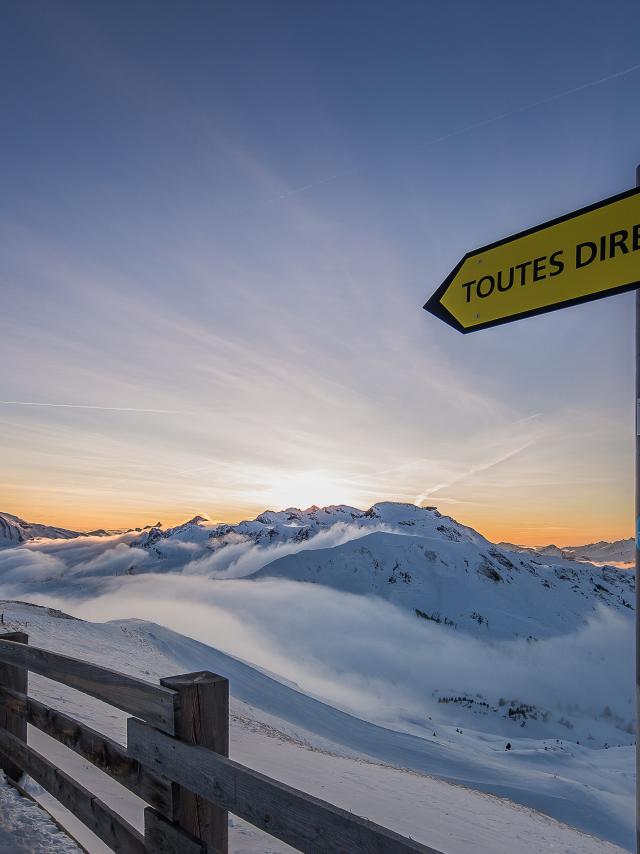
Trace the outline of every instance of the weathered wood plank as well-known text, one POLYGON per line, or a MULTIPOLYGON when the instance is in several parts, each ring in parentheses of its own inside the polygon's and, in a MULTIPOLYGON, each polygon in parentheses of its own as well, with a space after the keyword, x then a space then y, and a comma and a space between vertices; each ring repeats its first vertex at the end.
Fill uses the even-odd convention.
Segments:
POLYGON ((21 692, 4 686, 0 683, 0 720, 3 713, 26 717, 28 710, 28 699, 27 695, 21 692))
POLYGON ((147 849, 152 854, 222 854, 193 836, 175 823, 170 821, 150 807, 145 810, 144 816, 145 842, 147 849))
MULTIPOLYGON (((175 720, 175 735, 182 740, 228 756, 229 748, 229 685, 227 679, 206 671, 202 671, 162 679, 160 684, 177 692, 180 698, 175 720)), ((181 827, 222 854, 228 854, 228 815, 227 811, 189 791, 178 787, 178 801, 175 819, 181 827)))
POLYGON ((39 648, 0 639, 0 661, 5 665, 26 669, 81 691, 146 721, 153 726, 170 734, 174 734, 174 714, 177 703, 177 694, 169 689, 94 664, 39 648))
POLYGON ((168 780, 147 769, 128 755, 126 748, 111 739, 66 715, 43 704, 30 697, 28 703, 28 722, 57 740, 75 752, 83 756, 126 788, 170 818, 174 815, 173 790, 178 788, 168 780))
POLYGON ((4 709, 13 715, 22 715, 26 722, 36 727, 91 762, 101 770, 171 819, 175 818, 174 813, 174 804, 177 800, 177 785, 147 769, 128 755, 126 748, 81 722, 32 698, 0 687, 0 710, 4 709))
POLYGON ((30 747, 8 732, 0 730, 0 748, 18 765, 79 819, 97 836, 117 854, 144 854, 145 850, 143 836, 89 791, 30 747))
MULTIPOLYGON (((26 695, 28 688, 28 671, 22 667, 0 661, 0 686, 17 692, 26 695)), ((21 716, 13 716, 4 709, 0 709, 0 727, 5 729, 21 740, 26 743, 27 739, 27 723, 21 716)), ((22 770, 5 756, 0 756, 0 765, 8 777, 18 782, 22 770)), ((22 632, 10 632, 0 636, 6 640, 22 644, 28 644, 28 635, 22 632)))
POLYGON ((442 854, 432 848, 403 836, 315 797, 294 789, 207 749, 172 738, 131 717, 128 721, 128 752, 135 758, 174 780, 182 786, 253 824, 273 836, 308 854, 399 854, 442 854))

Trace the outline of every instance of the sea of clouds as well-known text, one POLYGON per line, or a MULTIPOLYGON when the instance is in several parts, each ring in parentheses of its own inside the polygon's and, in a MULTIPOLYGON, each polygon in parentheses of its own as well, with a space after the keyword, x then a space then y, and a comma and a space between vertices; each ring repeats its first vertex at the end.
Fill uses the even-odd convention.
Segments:
MULTIPOLYGON (((298 683, 301 689, 366 719, 402 728, 425 726, 427 720, 460 720, 481 730, 499 732, 502 719, 468 719, 460 709, 437 703, 440 696, 462 694, 498 705, 500 698, 526 703, 550 712, 551 724, 545 727, 530 721, 521 735, 553 735, 620 744, 633 743, 633 620, 603 607, 576 632, 533 643, 524 640, 484 641, 423 620, 375 596, 356 596, 320 585, 277 579, 252 580, 249 575, 274 559, 301 548, 301 543, 259 547, 246 542, 232 544, 219 552, 208 553, 193 543, 174 543, 166 562, 154 562, 146 550, 130 546, 132 535, 29 544, 0 551, 0 599, 16 599, 54 607, 81 618, 96 621, 137 618, 158 623, 298 683)), ((307 548, 327 548, 371 532, 347 525, 337 525, 302 545, 307 548)))

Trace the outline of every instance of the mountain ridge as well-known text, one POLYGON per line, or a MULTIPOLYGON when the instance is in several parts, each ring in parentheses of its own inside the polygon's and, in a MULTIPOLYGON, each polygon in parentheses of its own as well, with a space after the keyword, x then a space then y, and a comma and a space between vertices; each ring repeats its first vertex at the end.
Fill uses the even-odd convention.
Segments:
MULTIPOLYGON (((207 527, 210 538, 220 540, 232 532, 252 536, 258 540, 273 539, 275 535, 268 531, 286 522, 292 523, 289 527, 309 528, 309 534, 326 527, 326 522, 343 522, 348 523, 362 519, 384 519, 385 508, 404 508, 408 510, 425 511, 452 523, 460 529, 470 531, 489 543, 480 533, 441 513, 435 505, 421 506, 404 502, 381 501, 364 510, 343 504, 321 506, 313 505, 305 509, 290 507, 280 510, 265 509, 253 519, 246 519, 236 523, 212 522, 206 514, 198 513, 187 521, 166 527, 160 522, 143 526, 115 529, 101 527, 90 530, 76 530, 38 522, 30 522, 16 515, 4 511, 0 511, 0 546, 17 545, 33 539, 70 539, 78 537, 103 537, 138 533, 142 536, 135 544, 142 547, 176 535, 192 526, 207 527)), ((630 538, 613 541, 602 540, 577 546, 559 546, 552 544, 535 547, 503 541, 492 543, 501 550, 605 564, 608 559, 615 563, 631 564, 634 560, 635 540, 630 538)), ((297 532, 300 540, 308 535, 297 532)))
POLYGON ((635 540, 631 537, 622 540, 612 541, 600 541, 578 546, 564 546, 560 547, 553 544, 537 547, 528 547, 506 542, 497 543, 503 549, 516 552, 527 552, 552 557, 556 557, 568 560, 585 561, 599 564, 608 563, 615 565, 624 565, 629 566, 635 562, 635 540))

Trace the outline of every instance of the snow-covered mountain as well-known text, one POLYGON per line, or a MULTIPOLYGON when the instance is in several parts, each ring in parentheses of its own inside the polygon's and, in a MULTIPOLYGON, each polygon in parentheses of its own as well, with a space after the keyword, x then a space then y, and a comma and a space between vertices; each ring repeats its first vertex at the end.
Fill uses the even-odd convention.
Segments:
POLYGON ((252 520, 246 520, 237 524, 213 523, 203 516, 199 516, 173 528, 164 529, 154 528, 132 544, 146 548, 154 548, 158 556, 164 556, 163 547, 176 540, 207 541, 207 548, 216 551, 226 546, 249 541, 260 548, 285 543, 304 543, 320 533, 338 525, 367 530, 378 530, 385 526, 396 527, 408 533, 439 533, 445 537, 458 537, 484 543, 488 542, 480 534, 448 517, 443 517, 435 507, 419 507, 415 505, 392 502, 377 503, 365 511, 345 505, 332 505, 320 508, 314 505, 306 509, 290 508, 280 511, 265 511, 252 520))
POLYGON ((255 580, 272 577, 322 584, 352 593, 380 596, 415 613, 420 618, 438 623, 452 630, 457 629, 492 638, 522 637, 534 640, 563 633, 583 623, 603 604, 617 611, 632 610, 635 580, 629 571, 578 564, 542 565, 535 561, 507 555, 497 547, 462 536, 452 527, 440 537, 377 532, 332 548, 306 551, 285 556, 269 564, 251 576, 255 580))
POLYGON ((154 528, 131 541, 131 546, 145 550, 153 561, 163 561, 160 571, 168 571, 185 561, 184 545, 193 545, 192 560, 208 557, 212 572, 230 571, 236 577, 247 575, 283 554, 331 546, 377 531, 386 531, 413 536, 418 535, 433 537, 439 542, 463 541, 491 549, 492 544, 475 531, 442 514, 434 507, 421 508, 411 504, 383 502, 364 510, 344 505, 334 505, 320 508, 315 506, 305 509, 291 508, 281 511, 265 511, 253 519, 234 524, 214 523, 200 515, 180 525, 168 529, 154 528), (253 559, 249 564, 241 558, 252 549, 253 559))
POLYGON ((526 553, 534 555, 541 555, 547 558, 582 561, 597 564, 606 564, 624 566, 631 566, 635 561, 635 542, 633 538, 611 542, 604 541, 578 546, 567 546, 559 547, 553 544, 536 548, 530 548, 504 542, 497 544, 503 549, 520 553, 526 553))
POLYGON ((15 546, 36 538, 59 539, 70 539, 83 535, 79 532, 37 523, 31 523, 9 513, 0 512, 0 547, 15 546))
POLYGON ((161 526, 160 521, 154 525, 123 530, 109 530, 102 528, 89 531, 79 531, 38 523, 28 522, 17 516, 4 512, 0 512, 0 548, 20 545, 32 540, 56 540, 60 539, 67 540, 83 537, 105 537, 127 533, 141 533, 161 526))
POLYGON ((511 552, 497 546, 472 529, 442 515, 436 508, 385 502, 363 511, 345 505, 261 513, 256 519, 233 525, 214 524, 200 516, 176 527, 164 530, 155 528, 132 541, 130 545, 147 551, 150 560, 135 567, 134 572, 183 570, 217 577, 278 578, 320 584, 346 592, 378 596, 409 610, 416 617, 487 638, 525 637, 535 640, 569 631, 584 623, 602 604, 623 613, 633 609, 634 577, 630 572, 610 566, 601 567, 539 552, 511 552))
MULTIPOLYGON (((113 536, 91 537, 40 525, 30 525, 4 513, 12 546, 25 548, 24 562, 33 562, 38 554, 39 572, 28 571, 28 589, 77 589, 83 597, 99 590, 108 576, 176 573, 219 580, 245 578, 257 583, 269 578, 322 585, 333 590, 378 597, 406 610, 415 619, 440 625, 446 630, 493 640, 523 638, 534 641, 577 630, 603 608, 627 616, 634 608, 635 575, 627 570, 540 551, 510 550, 492 543, 477 532, 433 508, 384 501, 364 510, 343 505, 264 512, 254 519, 233 525, 215 523, 200 515, 172 528, 155 527, 113 536), (34 541, 48 533, 57 539, 34 541), (76 538, 68 544, 60 540, 63 536, 76 538)), ((11 574, 21 576, 15 554, 11 574)))

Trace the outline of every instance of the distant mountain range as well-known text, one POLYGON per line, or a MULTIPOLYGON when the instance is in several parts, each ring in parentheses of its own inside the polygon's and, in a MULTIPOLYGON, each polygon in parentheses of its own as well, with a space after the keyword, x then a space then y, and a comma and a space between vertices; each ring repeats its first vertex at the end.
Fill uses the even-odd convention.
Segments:
POLYGON ((379 597, 410 612, 416 618, 486 639, 521 638, 538 640, 570 632, 583 625, 603 604, 625 615, 633 608, 635 574, 613 566, 599 566, 552 549, 537 551, 492 543, 477 532, 434 509, 384 501, 364 510, 342 505, 266 512, 235 525, 213 523, 201 515, 169 529, 156 526, 98 540, 101 558, 93 561, 85 549, 59 549, 54 540, 82 536, 76 532, 25 523, 12 516, 11 546, 49 535, 53 541, 39 540, 38 548, 66 561, 67 572, 44 580, 85 589, 103 584, 106 576, 180 573, 218 579, 244 578, 253 582, 277 578, 322 585, 348 593, 379 597))
MULTIPOLYGON (((220 579, 244 578, 257 582, 271 577, 317 584, 349 593, 380 597, 412 613, 415 617, 483 638, 526 638, 537 640, 573 631, 604 605, 626 614, 633 609, 635 576, 626 569, 601 563, 606 554, 616 561, 629 556, 628 542, 595 544, 579 548, 563 549, 551 546, 536 550, 506 543, 494 544, 474 530, 442 514, 435 508, 382 501, 365 510, 343 505, 266 512, 235 525, 214 523, 200 515, 174 527, 151 526, 108 537, 100 531, 103 556, 95 563, 84 549, 67 551, 66 564, 71 572, 63 584, 80 585, 101 584, 105 576, 122 574, 177 573, 220 579), (110 563, 109 550, 119 558, 110 563)), ((0 514, 0 529, 6 547, 38 542, 39 550, 65 556, 53 542, 88 536, 84 533, 27 522, 9 514, 0 514)))
POLYGON ((635 561, 635 542, 633 538, 610 542, 604 541, 578 546, 567 546, 559 547, 553 544, 546 546, 535 548, 520 546, 505 542, 497 544, 502 548, 510 551, 525 552, 542 555, 548 557, 590 562, 597 564, 632 565, 635 561))
MULTIPOLYGON (((379 508, 399 507, 406 508, 415 506, 390 502, 385 502, 364 511, 345 505, 336 505, 319 508, 315 505, 305 510, 293 507, 283 511, 265 511, 253 520, 246 520, 235 525, 221 524, 212 525, 206 516, 198 515, 184 523, 165 529, 160 522, 142 527, 123 529, 99 529, 87 531, 79 531, 27 521, 10 513, 0 512, 0 547, 19 544, 36 538, 67 539, 84 536, 108 536, 121 534, 150 532, 140 543, 148 548, 161 540, 174 539, 190 532, 197 526, 207 526, 207 538, 224 543, 225 537, 235 534, 251 537, 258 545, 291 540, 302 541, 337 522, 365 524, 364 520, 380 519, 379 508)), ((507 551, 597 564, 630 565, 635 562, 635 540, 631 538, 612 542, 601 541, 584 545, 559 547, 553 544, 535 548, 503 541, 496 544, 499 548, 507 551)), ((418 511, 425 510, 440 515, 435 507, 414 507, 418 511)), ((473 530, 455 523, 457 527, 468 532, 473 530)), ((416 521, 405 521, 399 524, 413 525, 416 521)))
POLYGON ((31 523, 11 514, 5 513, 0 513, 0 546, 8 546, 17 545, 36 538, 63 539, 71 539, 82 535, 80 532, 46 525, 38 523, 31 523))
MULTIPOLYGON (((87 536, 109 536, 114 534, 127 533, 134 531, 139 532, 155 527, 150 525, 145 528, 128 529, 128 531, 99 529, 88 531, 79 531, 37 523, 28 522, 17 516, 4 512, 0 512, 0 548, 8 546, 18 545, 34 539, 70 539, 87 536)), ((157 526, 161 525, 158 521, 157 526)))

